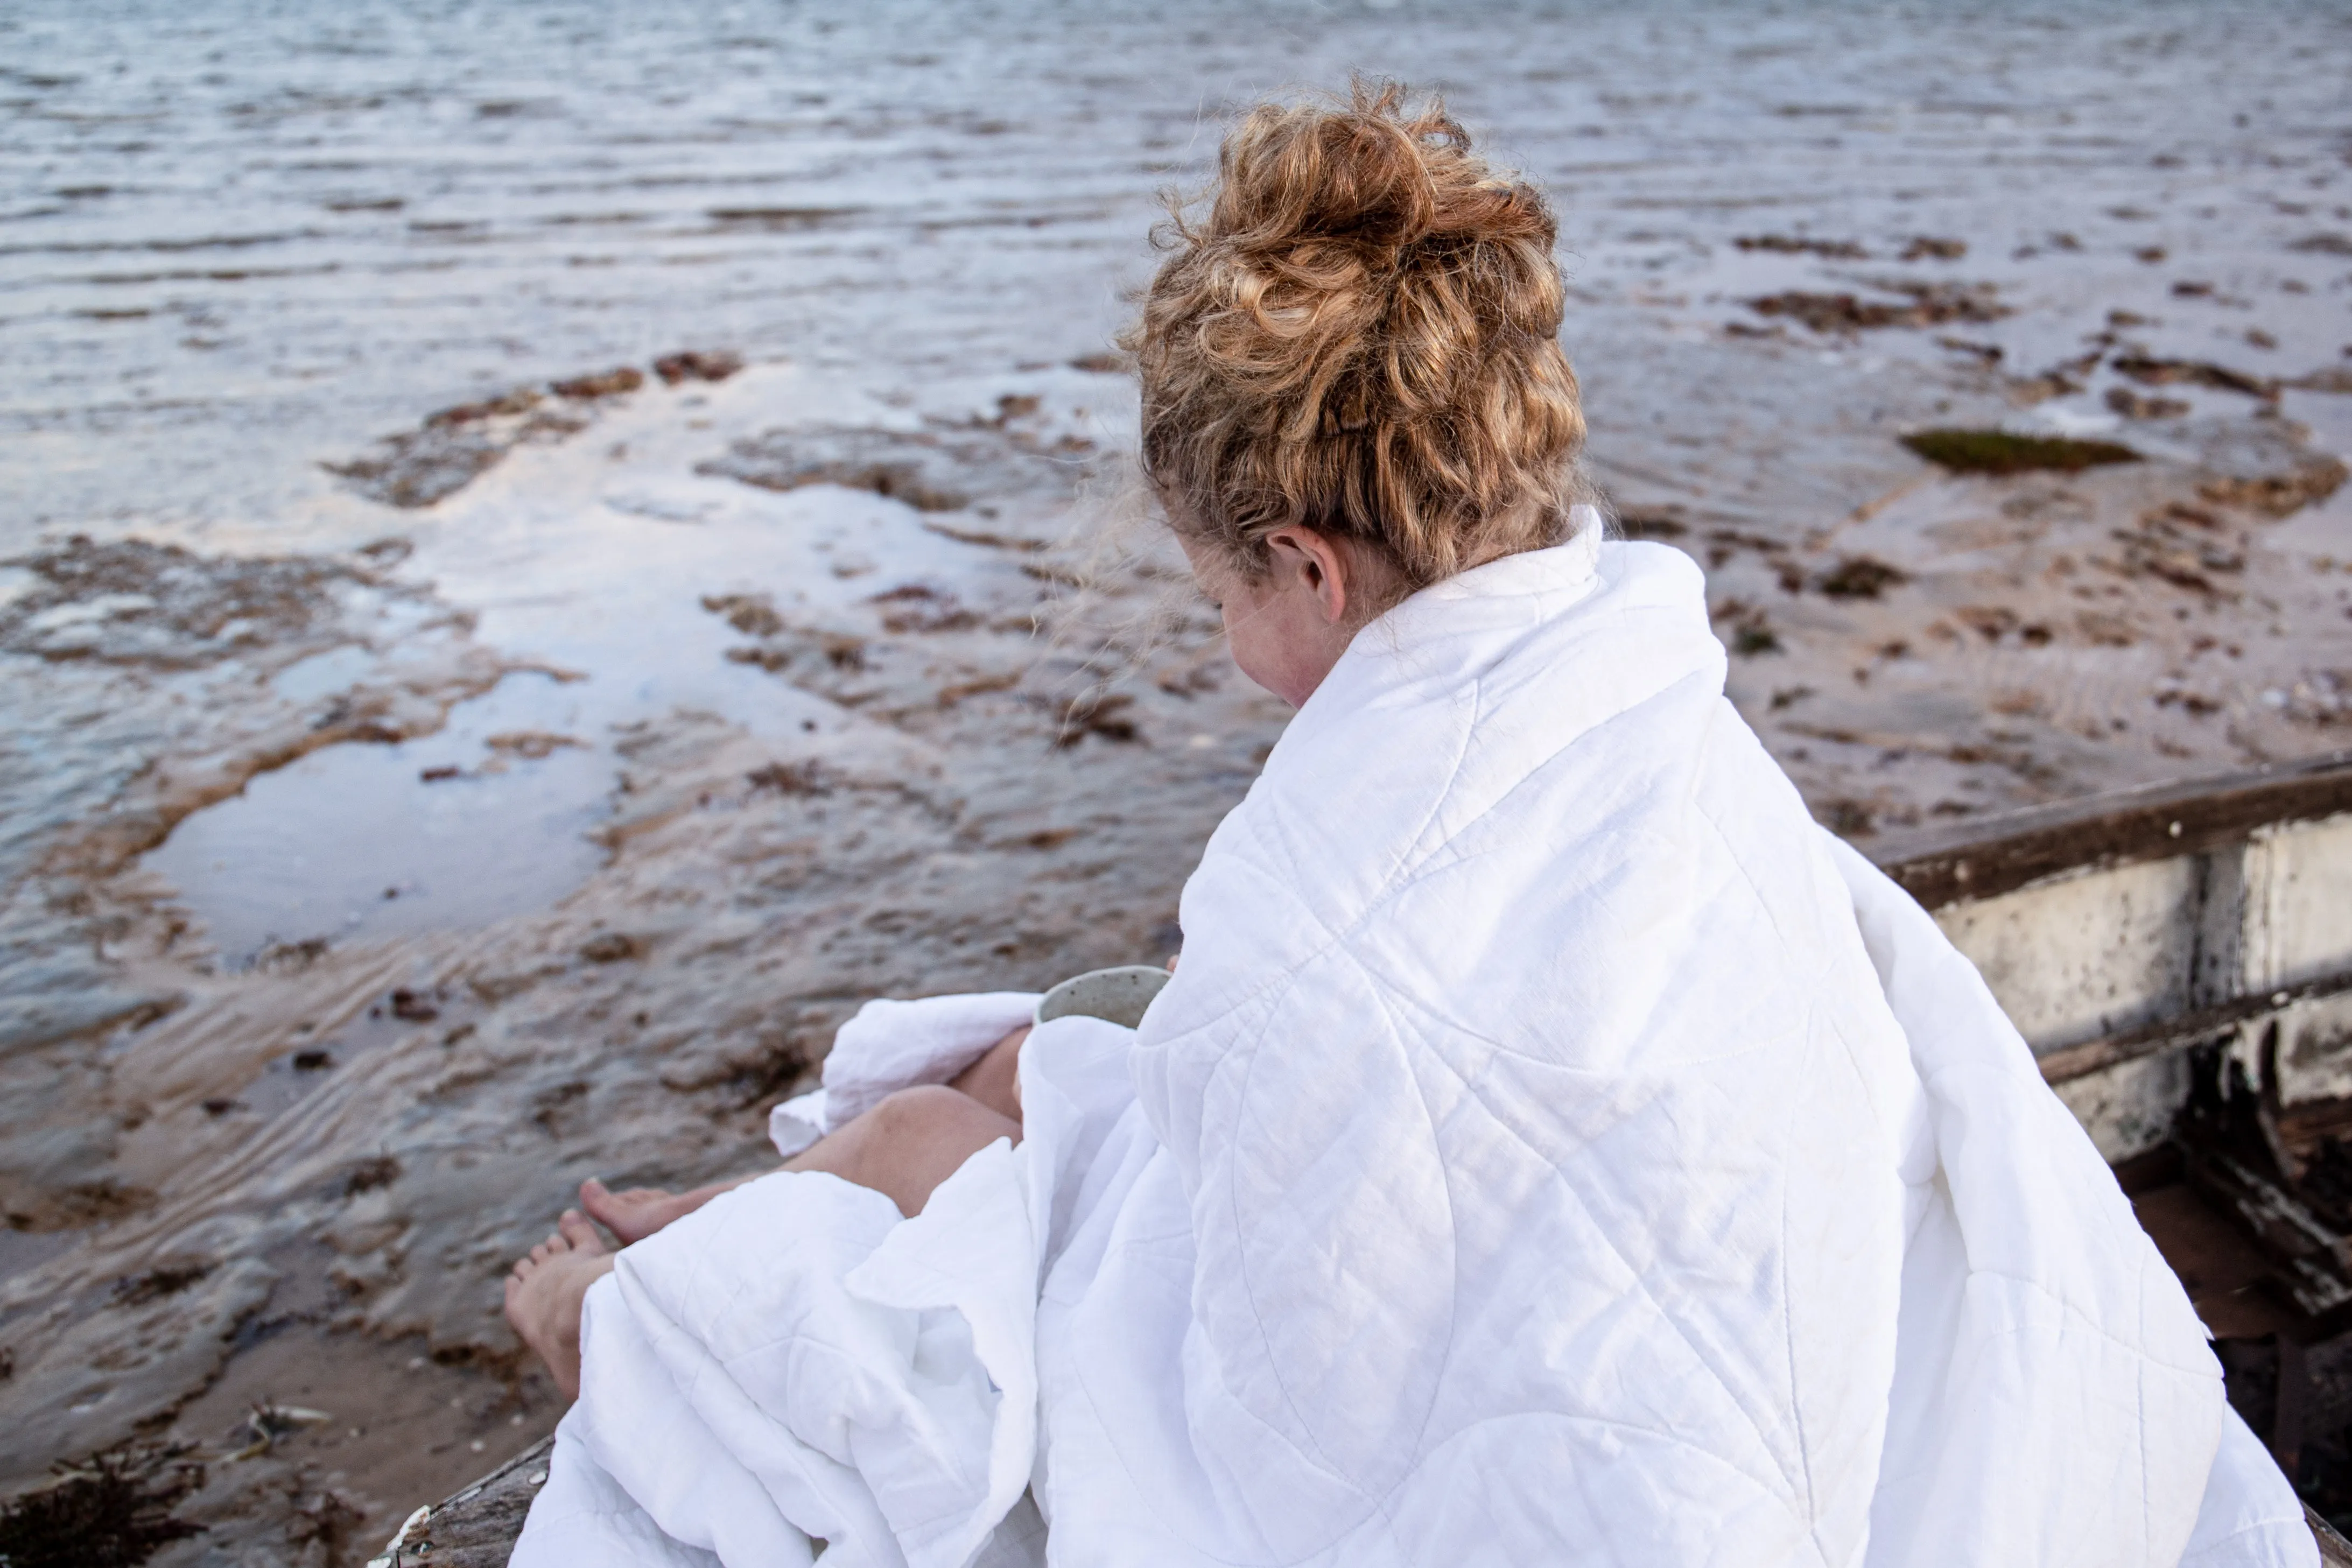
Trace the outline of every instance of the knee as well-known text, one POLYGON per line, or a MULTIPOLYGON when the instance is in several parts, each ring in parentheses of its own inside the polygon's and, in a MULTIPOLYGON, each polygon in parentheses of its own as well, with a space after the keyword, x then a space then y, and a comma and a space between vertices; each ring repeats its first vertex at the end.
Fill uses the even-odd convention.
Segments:
POLYGON ((868 1113, 876 1135, 891 1139, 919 1136, 930 1131, 964 1123, 971 1111, 982 1109, 970 1096, 945 1085, 917 1085, 891 1092, 876 1104, 868 1113))

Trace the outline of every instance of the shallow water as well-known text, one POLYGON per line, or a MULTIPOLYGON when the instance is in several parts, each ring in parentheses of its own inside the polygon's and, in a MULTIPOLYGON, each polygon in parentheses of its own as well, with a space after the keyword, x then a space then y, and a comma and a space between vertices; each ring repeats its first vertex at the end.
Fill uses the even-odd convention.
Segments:
POLYGON ((193 1442, 291 1375, 354 1367, 336 1429, 220 1477, 194 1506, 216 1532, 179 1560, 295 1551, 301 1526, 270 1487, 332 1490, 374 1526, 546 1428, 552 1397, 512 1371, 495 1280, 583 1175, 693 1182, 750 1168, 763 1108, 803 1073, 845 1011, 873 992, 1034 983, 1172 946, 1175 888, 1285 717, 1242 685, 1160 561, 1118 565, 1076 620, 1066 591, 1119 495, 1135 392, 1101 354, 1149 267, 1154 188, 1204 178, 1228 106, 1360 68, 1442 88, 1474 130, 1553 192, 1598 472, 1636 526, 1706 563, 1738 704, 1825 817, 1864 840, 2016 803, 2342 746, 2352 734, 2352 494, 2274 517, 2200 493, 2352 452, 2341 371, 2352 345, 2352 15, 2322 4, 1898 6, 720 5, 688 9, 405 2, 364 13, 238 0, 168 6, 26 0, 0 17, 0 1341, 15 1356, 7 1476, 117 1439, 217 1377, 181 1419, 193 1442), (1938 476, 1894 439, 1932 423, 2122 438, 2149 461, 2071 478, 1938 476), (522 387, 537 396, 442 425, 431 505, 395 507, 324 465, 378 460, 433 413, 522 387), (689 348, 735 352, 740 373, 567 398, 547 384, 689 348), (1941 318, 1849 331, 1749 303, 1794 289, 1941 318), (387 1395, 425 1355, 463 1409, 443 1422, 387 1395), (1854 552, 1903 573, 1879 598, 1838 597, 1822 584, 1854 552), (132 1310, 117 1284, 193 1255, 210 1271, 132 1310), (2228 375, 2139 380, 2134 361, 2211 363, 2228 375))
MULTIPOLYGON (((1570 258, 1592 301, 1664 323, 1749 273, 1812 274, 1814 257, 1739 256, 1725 242, 1763 229, 1865 242, 1878 262, 1912 234, 1967 238, 1969 280, 2031 277, 2037 300, 2157 298, 2185 270, 2235 289, 2281 269, 2280 245, 2345 227, 2326 194, 2342 166, 2342 8, 2320 4, 1793 7, 1204 5, 596 7, 413 4, 358 13, 227 0, 187 6, 29 0, 1 19, 0 321, 13 373, 0 405, 8 531, 162 515, 282 538, 289 504, 315 499, 325 481, 310 465, 470 393, 700 343, 899 378, 1057 361, 1099 349, 1149 256, 1140 241, 1154 186, 1203 173, 1223 105, 1360 67, 1446 89, 1460 112, 1555 191, 1570 258), (2113 257, 2151 245, 2172 252, 2139 289, 2117 289, 2113 257)), ((2340 338, 2340 303, 2320 297, 2308 325, 2340 338)), ((1605 386, 1641 371, 1594 364, 1605 386)))
POLYGON ((549 905, 581 883, 604 857, 587 833, 604 815, 613 766, 594 744, 575 738, 579 704, 564 702, 550 676, 512 674, 490 694, 456 706, 439 732, 411 743, 330 747, 251 780, 240 794, 192 816, 143 863, 173 883, 229 964, 247 964, 274 946, 322 937, 337 943, 369 942, 419 930, 472 929, 549 905))

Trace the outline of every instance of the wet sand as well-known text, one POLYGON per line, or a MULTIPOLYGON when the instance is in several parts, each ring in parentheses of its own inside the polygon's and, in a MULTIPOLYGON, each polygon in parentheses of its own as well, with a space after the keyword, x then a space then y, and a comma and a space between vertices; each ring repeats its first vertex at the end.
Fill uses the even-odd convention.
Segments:
POLYGON ((1204 172, 1219 103, 1359 64, 1433 81, 1557 194, 1596 466, 1631 531, 1705 564, 1737 701, 1825 820, 1866 847, 1919 823, 2352 744, 2352 146, 2339 99, 2352 35, 2343 16, 2281 5, 2219 18, 2188 7, 1971 15, 1315 12, 1233 26, 1104 10, 1030 21, 883 13, 650 26, 517 6, 495 20, 301 24, 275 56, 203 61, 245 23, 227 6, 177 16, 169 60, 122 42, 140 16, 34 11, 4 37, 67 64, 6 78, 15 203, 0 224, 0 339, 13 364, 0 459, 0 1479, 133 1440, 204 1469, 157 1563, 357 1563, 406 1514, 547 1431, 560 1409, 499 1320, 497 1280, 586 1176, 684 1186, 761 1166, 764 1110, 807 1078, 837 1022, 868 995, 1031 984, 1171 950, 1181 878, 1281 731, 1285 710, 1238 678, 1165 547, 1105 557, 1102 518, 1123 509, 1135 393, 1107 341, 1147 267, 1151 187, 1204 172), (1948 473, 1898 437, 1992 428, 2124 444, 2137 460, 1999 476, 1948 473))

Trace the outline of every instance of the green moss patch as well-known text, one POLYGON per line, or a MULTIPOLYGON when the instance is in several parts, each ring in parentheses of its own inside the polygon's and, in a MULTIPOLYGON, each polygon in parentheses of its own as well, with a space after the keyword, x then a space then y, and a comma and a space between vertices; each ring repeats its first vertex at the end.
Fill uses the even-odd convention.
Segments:
POLYGON ((1920 457, 1953 472, 2005 475, 2033 471, 2078 472, 2093 466, 2137 461, 2141 455, 2128 447, 2112 442, 2017 434, 1997 430, 1933 429, 1904 436, 1901 443, 1920 457))

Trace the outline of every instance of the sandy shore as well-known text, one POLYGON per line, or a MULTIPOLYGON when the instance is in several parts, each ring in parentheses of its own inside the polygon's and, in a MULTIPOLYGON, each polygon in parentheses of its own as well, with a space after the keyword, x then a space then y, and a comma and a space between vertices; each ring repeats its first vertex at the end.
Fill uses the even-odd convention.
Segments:
MULTIPOLYGON (((0 542, 0 1477, 21 1488, 52 1465, 131 1441, 198 1534, 162 1546, 156 1563, 358 1563, 405 1512, 544 1434, 560 1408, 499 1321, 497 1281, 584 1176, 684 1185, 758 1167, 765 1109, 807 1078, 838 1021, 868 995, 1035 984, 1172 949, 1181 878, 1281 731, 1285 710, 1238 678, 1165 548, 1105 556, 1103 518, 1122 510, 1134 393, 1107 340, 1144 267, 1151 185, 1202 169, 1202 103, 1361 62, 1432 78, 1559 193, 1596 465, 1629 528, 1706 565, 1737 702, 1825 820, 1851 836, 2352 744, 2352 178, 2335 89, 2352 50, 2344 21, 2284 5, 2224 23, 2193 11, 2085 14, 2053 46, 2033 21, 1765 19, 1358 14, 1283 19, 1279 68, 1255 66, 1236 35, 1117 13, 985 36, 997 80, 857 22, 736 47, 717 22, 688 40, 699 92, 647 86, 650 34, 563 83, 509 34, 477 40, 457 80, 403 99, 430 54, 315 54, 217 89, 215 141, 131 154, 117 216, 67 166, 112 87, 13 82, 26 204, 6 223, 5 340, 43 368, 11 392, 0 477, 23 501, 0 542), (2133 460, 2006 474, 1953 473, 1902 442, 1937 428, 2118 443, 2133 460), (293 235, 184 266, 163 219, 234 154, 281 172, 212 216, 219 232, 293 235)), ((152 113, 202 119, 194 74, 152 113)))

